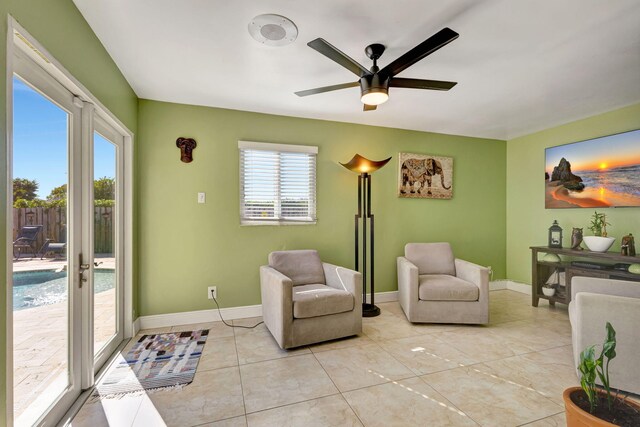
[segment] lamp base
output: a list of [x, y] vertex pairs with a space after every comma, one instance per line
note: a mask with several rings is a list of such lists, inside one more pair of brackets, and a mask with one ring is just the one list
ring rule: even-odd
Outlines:
[[367, 303], [363, 303], [362, 306], [362, 316], [365, 317], [374, 317], [380, 315], [381, 311], [380, 310], [376, 305]]

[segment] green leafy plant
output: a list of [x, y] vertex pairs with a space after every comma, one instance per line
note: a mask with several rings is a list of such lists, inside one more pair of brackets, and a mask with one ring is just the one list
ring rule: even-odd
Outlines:
[[595, 382], [597, 377], [599, 378], [606, 392], [609, 412], [611, 411], [613, 402], [611, 392], [609, 376], [609, 364], [612, 359], [616, 357], [616, 333], [611, 324], [607, 322], [606, 327], [607, 335], [602, 346], [602, 350], [598, 358], [595, 357], [595, 345], [590, 346], [583, 350], [580, 356], [580, 360], [579, 369], [581, 373], [581, 386], [587, 396], [590, 406], [590, 412], [594, 413], [597, 403], [597, 390]]
[[592, 231], [595, 236], [607, 237], [607, 233], [606, 228], [610, 223], [606, 222], [606, 214], [595, 211], [594, 215], [592, 217], [591, 223], [588, 228]]

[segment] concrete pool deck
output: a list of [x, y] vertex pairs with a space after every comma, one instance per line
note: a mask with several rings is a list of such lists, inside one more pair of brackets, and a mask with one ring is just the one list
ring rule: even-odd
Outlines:
[[[36, 397], [40, 396], [45, 397], [49, 394], [55, 394], [59, 392], [54, 384], [58, 384], [62, 375], [66, 375], [67, 361], [67, 301], [58, 303], [20, 310], [13, 313], [14, 382], [14, 419], [18, 419], [32, 404], [37, 405]], [[115, 332], [115, 288], [95, 295], [94, 303], [95, 347], [100, 348]], [[25, 259], [13, 262], [14, 272], [20, 272], [58, 269], [67, 264], [66, 259]], [[98, 255], [95, 260], [101, 263], [98, 268], [115, 269], [115, 259], [111, 257], [102, 257]], [[38, 401], [52, 401], [56, 395], [51, 395], [51, 399], [37, 399]]]
[[[55, 270], [64, 267], [67, 263], [67, 258], [46, 258], [41, 260], [41, 259], [37, 257], [35, 258], [21, 258], [17, 260], [13, 259], [13, 272], [35, 271], [40, 270]], [[114, 269], [115, 267], [115, 258], [109, 254], [95, 254], [95, 261], [101, 263], [97, 268]]]

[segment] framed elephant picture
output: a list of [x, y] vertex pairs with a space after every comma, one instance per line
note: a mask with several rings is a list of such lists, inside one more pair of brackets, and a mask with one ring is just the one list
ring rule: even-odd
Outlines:
[[453, 194], [453, 158], [449, 157], [442, 157], [424, 154], [404, 153], [399, 153], [398, 197], [403, 198], [451, 199]]

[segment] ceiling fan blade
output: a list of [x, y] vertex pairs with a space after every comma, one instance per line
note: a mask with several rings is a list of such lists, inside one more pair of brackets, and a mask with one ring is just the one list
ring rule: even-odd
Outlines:
[[391, 87], [422, 89], [435, 90], [448, 91], [458, 83], [456, 82], [443, 81], [433, 80], [416, 79], [406, 78], [401, 78], [395, 77], [390, 80], [389, 85]]
[[332, 91], [353, 87], [357, 87], [361, 84], [358, 82], [354, 82], [350, 83], [346, 83], [328, 86], [322, 87], [301, 91], [296, 92], [294, 93], [300, 97], [302, 97], [322, 93]]
[[322, 38], [318, 38], [306, 44], [310, 47], [337, 63], [350, 71], [360, 77], [364, 75], [371, 74], [370, 71], [345, 54]]
[[372, 111], [377, 109], [377, 105], [372, 105], [364, 104], [363, 111]]
[[389, 77], [393, 77], [430, 54], [441, 48], [459, 37], [459, 34], [449, 28], [446, 27], [424, 41], [395, 60], [389, 64], [380, 71], [380, 74]]

